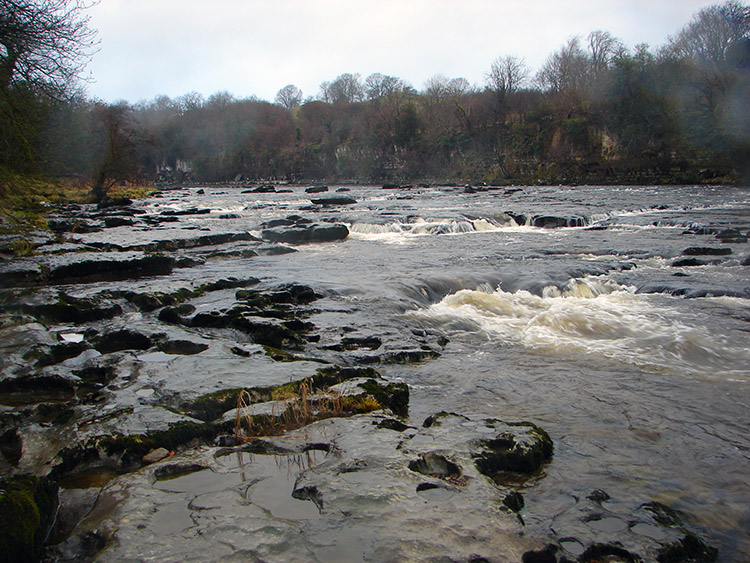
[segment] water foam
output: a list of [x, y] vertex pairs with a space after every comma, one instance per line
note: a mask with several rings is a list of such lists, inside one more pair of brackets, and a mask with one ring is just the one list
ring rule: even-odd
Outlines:
[[586, 355], [609, 359], [656, 371], [674, 371], [699, 375], [739, 376], [743, 371], [742, 366], [750, 364], [750, 353], [744, 347], [736, 347], [707, 331], [683, 323], [676, 312], [655, 305], [649, 297], [634, 293], [636, 288], [623, 286], [602, 278], [573, 279], [563, 288], [552, 286], [545, 288], [540, 297], [522, 289], [512, 293], [501, 290], [462, 290], [447, 296], [440, 302], [414, 313], [419, 320], [438, 325], [449, 330], [478, 332], [502, 343], [522, 346], [541, 353], [568, 357]]
[[419, 217], [405, 221], [396, 221], [383, 224], [354, 223], [349, 226], [351, 236], [362, 239], [402, 241], [407, 238], [440, 235], [457, 235], [480, 232], [494, 232], [509, 228], [518, 228], [515, 222], [509, 217], [501, 224], [499, 220], [491, 218], [466, 218], [462, 219], [442, 218], [425, 218]]

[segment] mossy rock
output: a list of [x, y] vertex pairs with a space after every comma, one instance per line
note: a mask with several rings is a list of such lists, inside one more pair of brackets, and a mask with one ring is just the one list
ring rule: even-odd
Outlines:
[[502, 473], [507, 472], [525, 475], [531, 475], [537, 472], [553, 455], [553, 443], [547, 432], [530, 422], [508, 423], [508, 425], [526, 431], [522, 432], [502, 432], [493, 439], [480, 441], [480, 451], [474, 453], [475, 465], [479, 471], [490, 478], [497, 479]]
[[371, 379], [359, 385], [367, 394], [371, 395], [381, 406], [389, 409], [395, 414], [399, 416], [408, 416], [409, 392], [408, 384], [403, 383], [393, 383], [383, 384], [373, 379]]
[[141, 466], [143, 456], [156, 449], [161, 448], [171, 451], [179, 449], [193, 443], [210, 443], [221, 433], [227, 429], [220, 425], [207, 423], [181, 422], [171, 425], [165, 430], [133, 435], [111, 435], [94, 437], [85, 442], [63, 450], [59, 454], [61, 462], [53, 468], [51, 475], [57, 477], [85, 468], [96, 467], [110, 467], [118, 471], [130, 470]]
[[52, 480], [29, 475], [23, 475], [0, 479], [0, 560], [11, 563], [34, 562], [40, 559], [42, 547], [54, 522], [58, 504], [58, 487]]

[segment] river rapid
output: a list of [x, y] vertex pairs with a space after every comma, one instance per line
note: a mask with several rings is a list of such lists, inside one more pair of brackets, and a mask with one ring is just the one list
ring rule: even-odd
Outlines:
[[[407, 425], [419, 429], [426, 418], [443, 410], [472, 418], [533, 422], [550, 434], [555, 454], [533, 481], [518, 485], [525, 502], [521, 527], [511, 533], [566, 547], [568, 556], [582, 556], [588, 536], [602, 543], [631, 534], [658, 541], [662, 532], [645, 524], [635, 525], [632, 517], [645, 503], [658, 502], [680, 513], [685, 527], [719, 550], [718, 561], [750, 560], [750, 243], [750, 190], [730, 187], [670, 186], [549, 186], [510, 188], [332, 186], [326, 196], [352, 197], [355, 203], [310, 204], [316, 196], [295, 185], [269, 193], [250, 193], [235, 187], [205, 187], [169, 191], [135, 204], [148, 213], [175, 212], [180, 221], [142, 230], [124, 226], [74, 237], [82, 244], [132, 244], [175, 237], [220, 232], [245, 232], [263, 239], [263, 224], [293, 216], [348, 226], [345, 240], [295, 245], [296, 252], [243, 255], [240, 249], [162, 277], [122, 281], [118, 288], [152, 291], [199, 284], [202, 280], [255, 277], [268, 286], [292, 282], [310, 286], [325, 296], [308, 319], [320, 329], [321, 341], [305, 350], [311, 356], [344, 333], [377, 338], [387, 347], [405, 339], [421, 343], [431, 354], [418, 362], [390, 362], [376, 367], [386, 380], [407, 383], [410, 392]], [[226, 384], [242, 384], [237, 358], [218, 356], [188, 376], [195, 356], [173, 358], [154, 352], [136, 357], [145, 376], [165, 380], [178, 371], [195, 389], [215, 390], [201, 378], [220, 378]], [[271, 552], [270, 559], [375, 560], [397, 552], [370, 550], [367, 535], [354, 528], [307, 551]], [[295, 513], [294, 502], [280, 509], [282, 519], [299, 521], [302, 534], [323, 536], [348, 528], [340, 510], [335, 524]], [[167, 561], [170, 555], [132, 545], [106, 554]], [[180, 544], [190, 526], [163, 525], [157, 533], [167, 547]], [[582, 507], [593, 491], [605, 491], [609, 498], [596, 518], [586, 516]], [[380, 533], [397, 539], [402, 521], [383, 508]], [[109, 281], [68, 287], [77, 297], [91, 297], [113, 285]], [[359, 431], [349, 426], [326, 431], [347, 443]], [[442, 501], [456, 509], [457, 500], [435, 497], [422, 510], [429, 511]], [[316, 460], [281, 480], [286, 488]], [[211, 310], [219, 296], [207, 296], [195, 306]], [[450, 560], [461, 560], [461, 549], [453, 553], [437, 540]], [[147, 391], [132, 389], [131, 399], [148, 398]], [[269, 370], [302, 370], [289, 364], [277, 364]], [[142, 541], [125, 531], [118, 542]], [[133, 498], [140, 485], [132, 484], [132, 492], [111, 498]], [[195, 486], [213, 490], [204, 475]], [[196, 207], [208, 210], [199, 214], [178, 214]], [[133, 312], [132, 326], [146, 322]], [[115, 479], [108, 487], [129, 488]]]

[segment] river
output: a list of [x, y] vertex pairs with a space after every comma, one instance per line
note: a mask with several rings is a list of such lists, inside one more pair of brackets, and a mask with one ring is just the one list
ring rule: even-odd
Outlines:
[[[565, 546], [576, 557], [586, 548], [585, 533], [603, 542], [640, 531], [632, 517], [647, 502], [659, 502], [681, 513], [685, 527], [719, 549], [719, 562], [750, 559], [750, 243], [750, 191], [741, 188], [694, 186], [525, 186], [517, 188], [405, 187], [393, 191], [377, 186], [333, 186], [356, 203], [317, 206], [299, 185], [272, 193], [246, 193], [238, 188], [209, 186], [165, 192], [135, 204], [149, 214], [175, 212], [180, 220], [155, 229], [126, 226], [75, 236], [77, 242], [126, 244], [220, 232], [246, 232], [263, 238], [262, 224], [292, 216], [348, 226], [346, 240], [296, 245], [294, 253], [241, 254], [241, 242], [232, 251], [161, 277], [122, 281], [122, 289], [164, 291], [210, 279], [254, 277], [267, 286], [292, 282], [309, 286], [325, 295], [309, 318], [322, 338], [305, 349], [312, 356], [345, 334], [378, 338], [383, 344], [378, 353], [410, 340], [435, 353], [423, 361], [386, 363], [375, 367], [388, 380], [406, 382], [410, 392], [408, 425], [419, 428], [427, 417], [443, 410], [471, 417], [533, 422], [550, 434], [556, 450], [541, 476], [520, 487], [525, 501], [522, 535]], [[135, 357], [143, 380], [160, 395], [171, 374], [181, 373], [189, 385], [212, 391], [200, 378], [220, 378], [228, 387], [241, 381], [236, 358], [189, 356], [172, 359], [158, 352]], [[345, 532], [309, 551], [265, 551], [263, 557], [341, 560], [388, 558], [359, 535]], [[582, 503], [592, 491], [606, 491], [603, 516], [587, 520]], [[103, 558], [126, 556], [167, 561], [170, 555], [130, 545]], [[91, 297], [112, 287], [110, 281], [63, 287], [73, 295]], [[166, 546], [174, 546], [185, 538], [188, 525], [160, 529]], [[438, 533], [426, 532], [447, 557], [459, 556]], [[198, 311], [215, 309], [225, 295], [196, 299]], [[302, 533], [325, 536], [326, 522], [307, 525], [300, 515]], [[395, 518], [377, 533], [397, 538], [402, 521]], [[374, 353], [361, 349], [349, 361], [369, 364]], [[152, 321], [133, 312], [128, 321], [136, 327]], [[661, 533], [643, 525], [641, 538], [659, 539]], [[276, 363], [274, 373], [304, 369]], [[143, 388], [132, 388], [130, 398], [147, 396]], [[211, 211], [198, 214], [178, 214], [196, 207]], [[285, 509], [284, 518], [294, 520], [294, 507]], [[389, 511], [371, 513], [387, 520]], [[181, 252], [196, 257], [199, 249]]]

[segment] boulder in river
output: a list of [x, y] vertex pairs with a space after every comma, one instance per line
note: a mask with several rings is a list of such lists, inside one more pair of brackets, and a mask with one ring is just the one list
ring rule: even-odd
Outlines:
[[318, 242], [331, 242], [345, 239], [349, 234], [348, 228], [342, 224], [313, 224], [309, 225], [296, 225], [288, 227], [281, 227], [262, 230], [262, 238], [270, 242], [293, 244], [298, 244]]
[[346, 196], [330, 196], [332, 197], [327, 197], [311, 199], [311, 202], [316, 205], [326, 206], [343, 205], [349, 205], [357, 203], [356, 199]]

